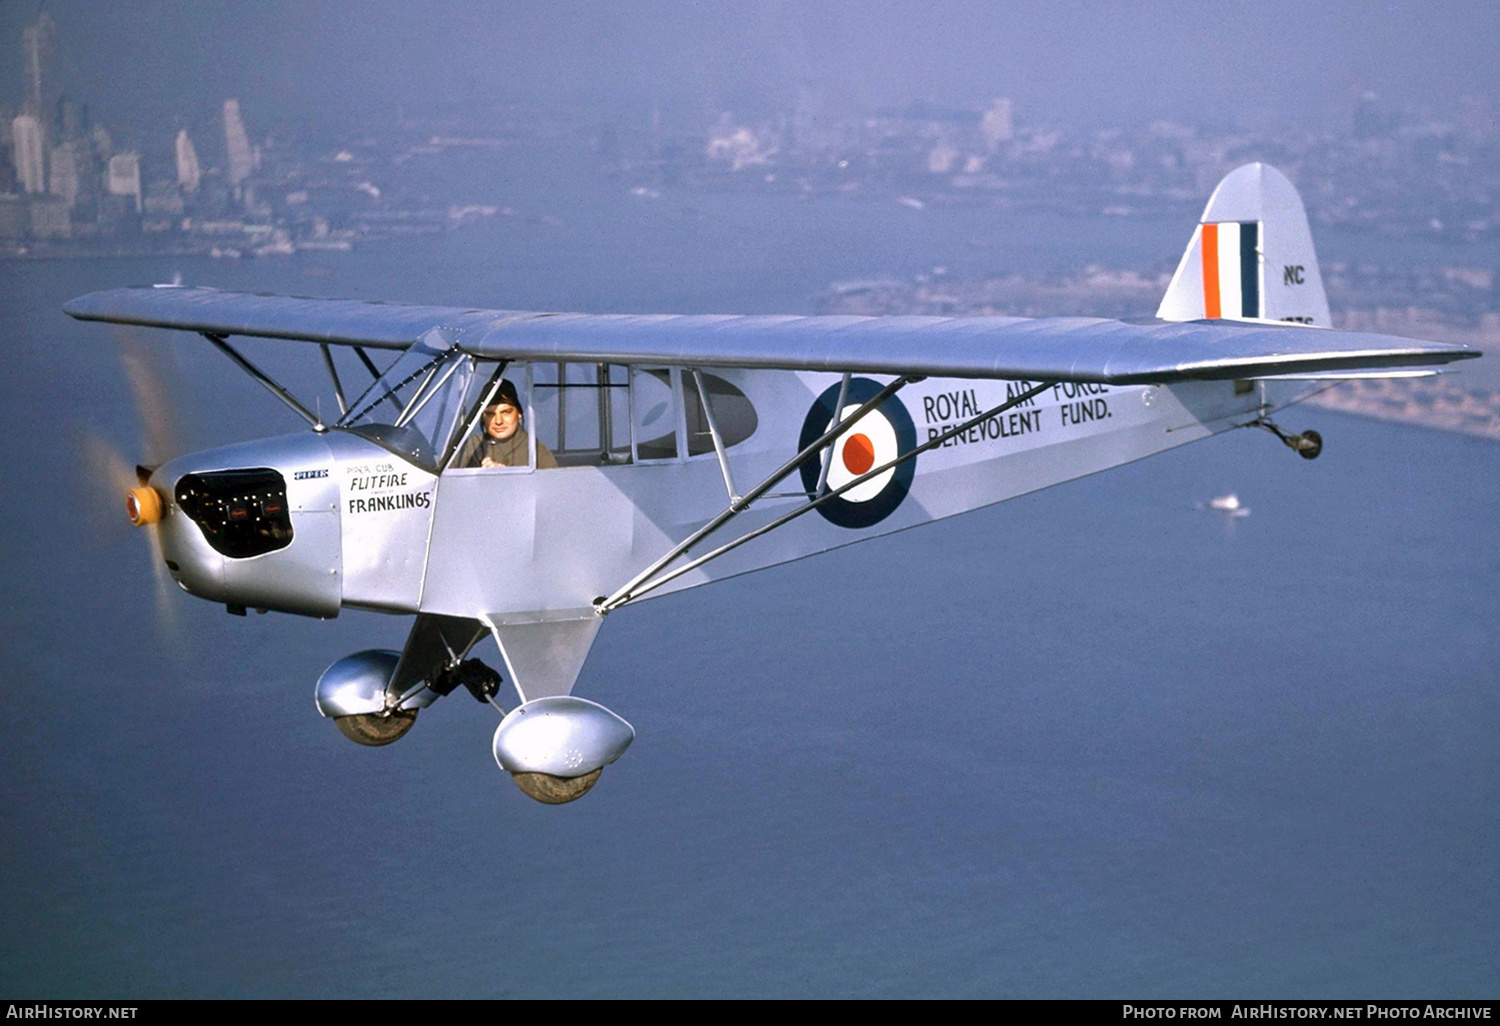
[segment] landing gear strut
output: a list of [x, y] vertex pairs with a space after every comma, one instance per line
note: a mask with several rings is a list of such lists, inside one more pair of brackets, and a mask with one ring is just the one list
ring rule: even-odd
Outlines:
[[1267, 418], [1258, 418], [1244, 426], [1261, 428], [1273, 434], [1285, 444], [1303, 458], [1309, 460], [1316, 459], [1321, 453], [1323, 446], [1321, 435], [1316, 431], [1310, 429], [1299, 434], [1288, 434]]
[[445, 697], [460, 686], [465, 687], [480, 704], [490, 702], [498, 692], [502, 682], [500, 674], [478, 659], [469, 659], [458, 663], [442, 671], [427, 687]]

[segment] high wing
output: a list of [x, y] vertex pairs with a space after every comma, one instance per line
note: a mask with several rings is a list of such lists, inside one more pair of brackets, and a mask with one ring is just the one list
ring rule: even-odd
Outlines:
[[485, 358], [725, 367], [1081, 382], [1129, 385], [1434, 365], [1482, 355], [1466, 346], [1267, 322], [1202, 321], [1144, 324], [1089, 318], [623, 315], [560, 314], [286, 297], [180, 286], [104, 290], [70, 301], [63, 309], [77, 319], [194, 331], [215, 336], [249, 336], [395, 349], [405, 348], [436, 330], [445, 342]]

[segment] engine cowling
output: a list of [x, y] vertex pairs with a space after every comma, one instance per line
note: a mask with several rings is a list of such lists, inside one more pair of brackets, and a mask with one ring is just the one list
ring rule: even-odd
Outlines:
[[[189, 593], [236, 609], [261, 608], [323, 618], [339, 615], [342, 593], [339, 481], [328, 472], [333, 461], [326, 435], [308, 433], [233, 445], [181, 457], [154, 470], [148, 484], [161, 506], [154, 523], [170, 575]], [[144, 516], [150, 501], [132, 493], [137, 514]]]

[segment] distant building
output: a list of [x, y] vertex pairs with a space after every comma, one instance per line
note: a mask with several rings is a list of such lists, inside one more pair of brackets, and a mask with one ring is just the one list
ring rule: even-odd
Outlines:
[[0, 195], [0, 241], [9, 242], [20, 242], [28, 235], [30, 228], [30, 214], [27, 201], [19, 197], [7, 195]]
[[136, 214], [140, 213], [142, 209], [141, 182], [138, 155], [132, 152], [115, 155], [110, 158], [107, 175], [107, 191], [111, 196], [133, 197]]
[[253, 169], [254, 159], [240, 112], [238, 99], [226, 99], [223, 109], [223, 116], [227, 153], [227, 166], [228, 180], [231, 186], [237, 188], [249, 177]]
[[769, 158], [779, 150], [776, 139], [768, 132], [758, 133], [747, 127], [732, 125], [727, 114], [722, 117], [718, 126], [711, 130], [705, 154], [708, 160], [728, 162], [732, 171], [737, 172], [749, 166], [767, 164]]
[[82, 137], [85, 133], [87, 121], [87, 108], [79, 105], [66, 97], [60, 97], [57, 106], [57, 123], [60, 129], [62, 140], [71, 141]]
[[44, 102], [43, 83], [46, 60], [52, 50], [55, 31], [53, 22], [46, 13], [42, 11], [35, 22], [23, 30], [23, 72], [25, 76], [25, 112], [39, 116], [50, 106]]
[[1013, 137], [1012, 104], [1008, 98], [997, 98], [983, 114], [980, 123], [980, 133], [992, 153], [998, 148], [999, 144], [1008, 141]]
[[184, 192], [191, 194], [197, 191], [201, 177], [200, 167], [195, 148], [185, 129], [178, 132], [175, 145], [177, 178], [178, 184]]
[[49, 184], [51, 194], [62, 199], [70, 209], [76, 204], [80, 190], [79, 162], [76, 158], [74, 146], [68, 142], [52, 148]]
[[926, 168], [929, 173], [937, 175], [945, 175], [952, 172], [961, 153], [945, 140], [940, 142], [928, 152], [926, 159]]
[[30, 194], [40, 194], [46, 191], [43, 133], [40, 119], [32, 113], [22, 113], [12, 121], [12, 134], [14, 150], [14, 163], [19, 181], [24, 191]]
[[60, 198], [49, 198], [33, 199], [30, 205], [32, 235], [38, 238], [67, 238], [71, 233], [71, 222], [69, 205]]
[[31, 232], [31, 217], [30, 204], [20, 196], [10, 196], [0, 195], [0, 242], [17, 243], [25, 239]]
[[169, 180], [153, 182], [147, 189], [143, 201], [143, 210], [147, 216], [161, 218], [180, 218], [185, 209], [182, 194], [179, 188]]
[[95, 124], [89, 134], [90, 143], [97, 158], [101, 161], [107, 161], [114, 151], [112, 139], [108, 131], [101, 125]]

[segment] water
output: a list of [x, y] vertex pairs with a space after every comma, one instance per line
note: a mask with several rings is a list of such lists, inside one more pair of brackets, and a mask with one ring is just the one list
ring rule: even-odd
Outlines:
[[[182, 642], [159, 635], [142, 539], [100, 525], [80, 469], [79, 432], [128, 441], [137, 431], [108, 330], [67, 321], [60, 302], [92, 288], [167, 279], [279, 291], [573, 309], [799, 310], [829, 281], [997, 258], [967, 241], [986, 231], [1073, 266], [1090, 247], [1101, 263], [1127, 264], [1138, 246], [1175, 257], [1186, 234], [1177, 225], [1065, 224], [978, 213], [983, 222], [914, 223], [893, 203], [666, 195], [653, 206], [609, 180], [486, 182], [484, 189], [561, 223], [513, 219], [353, 254], [238, 263], [136, 260], [0, 265], [6, 530], [0, 538], [0, 620], [10, 700], [0, 735], [0, 994], [124, 996], [1493, 996], [1500, 963], [1497, 796], [1500, 446], [1307, 410], [1284, 420], [1325, 435], [1325, 456], [1306, 464], [1262, 434], [1237, 433], [921, 530], [617, 612], [606, 625], [577, 689], [631, 719], [640, 737], [586, 799], [561, 809], [532, 804], [495, 770], [488, 749], [495, 714], [459, 694], [431, 708], [401, 744], [375, 751], [351, 746], [313, 712], [311, 685], [328, 662], [359, 648], [400, 644], [405, 621], [357, 613], [323, 624], [282, 616], [232, 618], [205, 603], [173, 595]], [[199, 445], [295, 428], [278, 406], [202, 344], [178, 343]], [[1230, 522], [1193, 509], [1193, 503], [1234, 489], [1254, 512]]]

